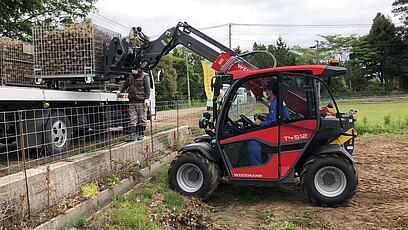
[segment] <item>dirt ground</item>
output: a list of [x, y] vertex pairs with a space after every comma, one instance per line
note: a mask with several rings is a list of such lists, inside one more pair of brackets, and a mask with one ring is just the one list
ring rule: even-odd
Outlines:
[[334, 208], [327, 208], [317, 207], [307, 200], [299, 185], [291, 186], [261, 187], [237, 186], [222, 184], [212, 198], [206, 202], [209, 207], [209, 217], [212, 229], [294, 229], [295, 224], [297, 229], [408, 229], [408, 180], [407, 176], [408, 152], [408, 136], [393, 136], [378, 135], [361, 137], [357, 139], [354, 157], [357, 162], [356, 166], [359, 174], [359, 190], [351, 202], [345, 206]]

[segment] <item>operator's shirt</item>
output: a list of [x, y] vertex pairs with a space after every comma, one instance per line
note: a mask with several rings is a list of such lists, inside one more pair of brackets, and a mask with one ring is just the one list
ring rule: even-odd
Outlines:
[[[268, 117], [265, 121], [261, 121], [260, 125], [261, 127], [265, 127], [276, 123], [277, 103], [277, 101], [275, 97], [271, 102], [269, 108], [269, 112]], [[283, 119], [287, 119], [290, 118], [289, 112], [288, 110], [285, 102], [283, 102]]]

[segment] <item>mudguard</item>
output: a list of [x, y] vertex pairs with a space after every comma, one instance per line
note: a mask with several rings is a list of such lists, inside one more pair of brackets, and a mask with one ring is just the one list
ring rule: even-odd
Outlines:
[[355, 162], [352, 156], [346, 151], [342, 145], [332, 144], [328, 145], [326, 145], [319, 148], [313, 153], [314, 155], [331, 154], [337, 154], [344, 157], [352, 163], [356, 163]]
[[210, 145], [210, 143], [206, 142], [200, 142], [196, 143], [193, 143], [182, 147], [181, 152], [195, 152], [199, 153], [203, 155], [211, 161], [216, 162], [220, 161], [221, 159], [221, 157], [217, 150]]

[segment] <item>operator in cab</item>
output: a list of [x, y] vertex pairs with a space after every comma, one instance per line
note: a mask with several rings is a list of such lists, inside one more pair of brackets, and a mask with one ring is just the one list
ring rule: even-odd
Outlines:
[[[265, 92], [268, 100], [270, 104], [269, 107], [269, 113], [260, 114], [256, 120], [255, 119], [255, 124], [261, 127], [265, 127], [270, 126], [276, 124], [277, 113], [278, 97], [279, 87], [277, 82], [270, 80], [265, 86]], [[251, 140], [247, 142], [249, 165], [262, 165], [262, 151], [261, 144], [257, 141]], [[283, 119], [289, 119], [290, 115], [287, 107], [284, 101], [283, 103]]]

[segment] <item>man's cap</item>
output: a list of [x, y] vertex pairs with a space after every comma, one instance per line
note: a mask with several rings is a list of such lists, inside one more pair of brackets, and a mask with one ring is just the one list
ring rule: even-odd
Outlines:
[[272, 90], [277, 90], [278, 88], [278, 84], [277, 82], [273, 80], [269, 80], [265, 85], [265, 89]]

